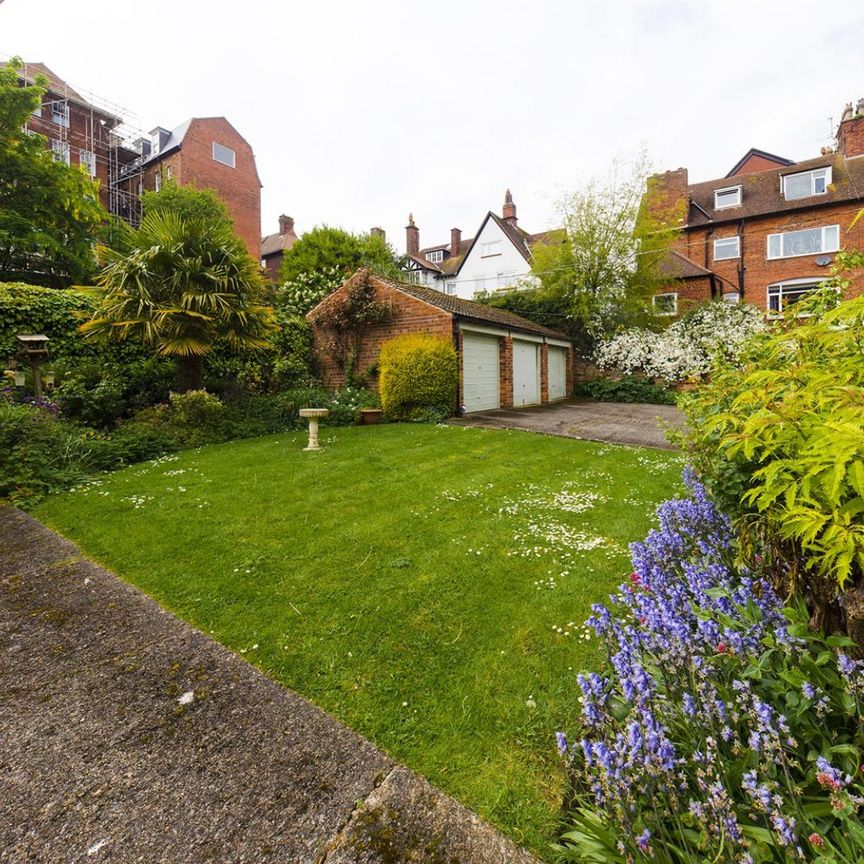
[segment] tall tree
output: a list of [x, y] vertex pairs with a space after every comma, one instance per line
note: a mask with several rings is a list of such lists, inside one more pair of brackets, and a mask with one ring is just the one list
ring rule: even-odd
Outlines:
[[384, 239], [372, 234], [355, 235], [342, 229], [324, 225], [316, 227], [301, 237], [283, 257], [281, 274], [283, 286], [277, 295], [279, 302], [290, 307], [299, 314], [304, 314], [359, 269], [364, 268], [377, 275], [399, 279], [403, 277], [401, 259]]
[[540, 296], [555, 298], [561, 302], [561, 311], [582, 327], [587, 344], [622, 327], [645, 322], [650, 308], [650, 298], [658, 288], [669, 283], [669, 276], [664, 274], [662, 265], [676, 236], [681, 210], [681, 203], [661, 200], [650, 183], [648, 162], [643, 154], [628, 167], [617, 161], [602, 178], [589, 181], [583, 188], [564, 197], [559, 205], [564, 231], [547, 242], [535, 245], [533, 271], [540, 283]]
[[88, 281], [94, 271], [93, 245], [107, 216], [99, 201], [98, 183], [78, 167], [55, 161], [45, 145], [45, 136], [25, 132], [23, 128], [33, 111], [38, 108], [46, 91], [47, 80], [39, 77], [35, 86], [21, 87], [19, 83], [20, 58], [14, 58], [0, 68], [0, 281], [22, 281], [59, 286]]
[[101, 336], [119, 340], [134, 339], [154, 348], [159, 355], [177, 357], [180, 392], [203, 387], [203, 360], [222, 339], [232, 348], [257, 350], [269, 347], [269, 336], [277, 328], [271, 311], [259, 300], [264, 286], [258, 263], [252, 259], [227, 220], [184, 219], [168, 211], [146, 214], [138, 229], [126, 228], [126, 238], [116, 248], [98, 247], [103, 265], [96, 282], [104, 290], [97, 311], [81, 328], [86, 337]]
[[214, 190], [207, 188], [199, 188], [192, 186], [180, 186], [171, 180], [163, 186], [160, 191], [145, 191], [142, 195], [142, 203], [144, 215], [163, 212], [169, 212], [184, 219], [221, 219], [230, 221], [230, 215], [226, 205]]

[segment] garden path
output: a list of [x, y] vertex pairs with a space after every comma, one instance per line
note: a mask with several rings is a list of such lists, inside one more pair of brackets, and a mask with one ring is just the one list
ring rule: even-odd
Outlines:
[[567, 401], [548, 405], [479, 412], [448, 421], [452, 424], [486, 428], [500, 428], [524, 430], [566, 437], [665, 449], [676, 449], [666, 440], [665, 427], [683, 429], [684, 421], [682, 413], [674, 406], [658, 405]]
[[3, 860], [53, 862], [211, 861], [343, 864], [393, 861], [533, 864], [535, 860], [468, 811], [299, 696], [272, 681], [232, 652], [162, 609], [156, 602], [79, 554], [78, 548], [20, 511], [0, 505], [0, 847]]

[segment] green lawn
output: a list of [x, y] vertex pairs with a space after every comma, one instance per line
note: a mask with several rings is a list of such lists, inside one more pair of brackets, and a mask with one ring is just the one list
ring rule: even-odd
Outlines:
[[44, 503], [34, 515], [80, 544], [88, 553], [273, 676], [312, 700], [530, 847], [543, 853], [554, 832], [564, 782], [553, 733], [569, 725], [578, 708], [573, 677], [592, 655], [580, 628], [592, 602], [602, 599], [629, 573], [627, 544], [648, 532], [656, 504], [679, 490], [680, 462], [675, 454], [513, 432], [418, 425], [322, 429], [323, 453], [301, 453], [305, 435], [294, 433], [203, 448], [132, 467]]

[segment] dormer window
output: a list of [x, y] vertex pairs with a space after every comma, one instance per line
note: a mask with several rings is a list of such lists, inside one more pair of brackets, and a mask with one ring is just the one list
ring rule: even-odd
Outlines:
[[740, 206], [742, 199], [742, 186], [736, 186], [715, 190], [715, 209], [723, 209]]
[[426, 255], [426, 259], [432, 263], [439, 263], [443, 261], [444, 254], [442, 249], [430, 251]]
[[781, 188], [785, 200], [795, 200], [818, 195], [825, 194], [831, 182], [831, 166], [808, 171], [787, 175], [781, 177]]

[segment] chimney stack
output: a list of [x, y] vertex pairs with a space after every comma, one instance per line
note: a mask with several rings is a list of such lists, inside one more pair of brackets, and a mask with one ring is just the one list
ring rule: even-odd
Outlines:
[[837, 133], [837, 151], [847, 158], [864, 155], [864, 99], [859, 99], [853, 111], [851, 102], [847, 104], [842, 116]]
[[279, 218], [279, 235], [283, 236], [293, 232], [294, 224], [293, 218], [283, 214]]
[[461, 242], [461, 229], [457, 228], [452, 228], [451, 231], [450, 258], [458, 256], [460, 252]]
[[406, 227], [406, 252], [410, 255], [418, 255], [419, 251], [419, 230], [416, 226], [413, 219], [413, 213], [409, 213], [408, 225]]
[[503, 219], [516, 228], [517, 222], [517, 214], [516, 207], [513, 201], [511, 192], [508, 188], [505, 193], [504, 203], [502, 213]]
[[370, 236], [380, 238], [382, 242], [386, 243], [386, 233], [384, 229], [378, 226], [370, 228]]

